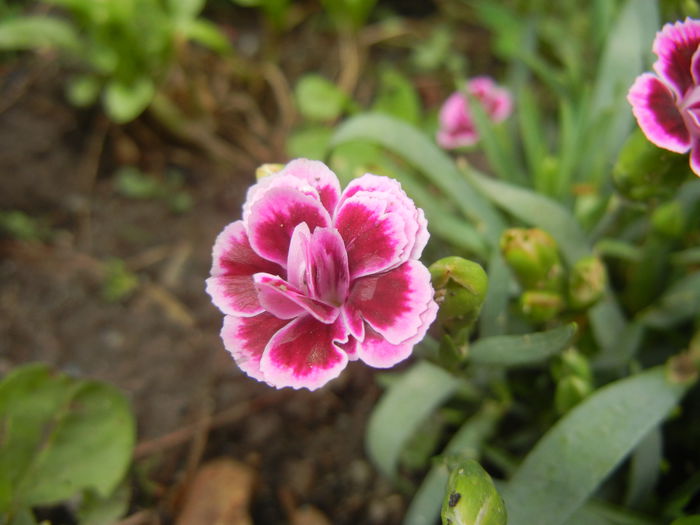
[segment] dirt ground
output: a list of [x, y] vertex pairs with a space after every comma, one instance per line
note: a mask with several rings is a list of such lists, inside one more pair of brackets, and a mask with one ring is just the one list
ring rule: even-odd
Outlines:
[[[256, 475], [251, 513], [255, 523], [272, 524], [289, 522], [296, 508], [311, 504], [334, 524], [387, 524], [399, 522], [407, 501], [379, 476], [364, 456], [363, 441], [367, 415], [380, 393], [372, 370], [357, 364], [320, 392], [273, 390], [243, 375], [225, 352], [218, 334], [223, 319], [204, 292], [213, 241], [225, 224], [238, 218], [246, 189], [254, 179], [251, 171], [226, 168], [182, 145], [160, 138], [148, 123], [138, 122], [121, 130], [107, 125], [97, 110], [77, 111], [64, 102], [58, 69], [44, 63], [8, 72], [3, 87], [6, 92], [40, 70], [28, 89], [0, 112], [0, 210], [19, 210], [36, 219], [49, 233], [43, 238], [26, 241], [0, 237], [0, 375], [25, 362], [46, 361], [71, 374], [107, 381], [119, 387], [131, 399], [138, 421], [137, 465], [132, 476], [134, 493], [131, 514], [141, 512], [142, 523], [172, 523], [178, 512], [186, 482], [201, 462], [224, 455], [249, 465]], [[157, 199], [135, 200], [121, 196], [115, 189], [113, 175], [119, 151], [131, 136], [148, 145], [142, 166], [164, 164], [184, 174], [184, 188], [193, 200], [191, 209], [178, 215]], [[133, 294], [115, 302], [104, 300], [103, 291], [107, 260], [118, 257], [139, 279]]]

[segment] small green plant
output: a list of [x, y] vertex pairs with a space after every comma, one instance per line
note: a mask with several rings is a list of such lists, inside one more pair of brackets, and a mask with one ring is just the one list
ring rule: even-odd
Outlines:
[[205, 0], [171, 0], [164, 2], [157, 0], [107, 0], [98, 2], [90, 0], [43, 0], [47, 7], [55, 8], [47, 15], [12, 16], [0, 22], [0, 50], [56, 48], [63, 60], [77, 71], [67, 84], [67, 97], [76, 106], [89, 106], [100, 98], [108, 116], [117, 123], [125, 123], [137, 117], [153, 100], [181, 45], [186, 42], [193, 41], [219, 52], [230, 52], [228, 41], [214, 25], [199, 17]]
[[130, 492], [124, 482], [131, 459], [135, 438], [135, 421], [126, 397], [114, 388], [101, 382], [77, 379], [51, 369], [46, 364], [29, 364], [16, 369], [0, 380], [0, 523], [8, 525], [35, 524], [32, 507], [60, 504], [70, 499], [77, 502], [81, 524], [112, 523], [126, 513]]

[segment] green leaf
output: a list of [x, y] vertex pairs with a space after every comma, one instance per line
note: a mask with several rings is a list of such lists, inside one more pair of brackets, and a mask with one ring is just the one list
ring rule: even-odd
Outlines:
[[403, 120], [412, 124], [417, 124], [420, 117], [420, 102], [419, 97], [412, 83], [403, 75], [398, 70], [392, 69], [386, 69], [381, 72], [379, 92], [372, 108], [374, 112], [386, 114]]
[[325, 155], [332, 132], [331, 130], [325, 127], [311, 127], [292, 132], [289, 137], [286, 146], [288, 154], [292, 157], [302, 157], [312, 159], [324, 159]]
[[482, 308], [479, 324], [480, 336], [485, 337], [500, 335], [506, 333], [508, 325], [508, 304], [510, 297], [510, 288], [513, 283], [513, 277], [499, 249], [492, 251], [487, 270], [489, 278], [489, 286], [485, 302]]
[[211, 50], [224, 55], [231, 53], [232, 49], [231, 43], [215, 24], [203, 19], [197, 19], [185, 24], [183, 28], [183, 33], [185, 37]]
[[81, 75], [71, 78], [68, 82], [66, 92], [67, 97], [70, 103], [77, 107], [87, 107], [95, 103], [99, 95], [101, 87], [101, 83], [97, 77], [93, 75]]
[[366, 440], [369, 455], [382, 473], [389, 477], [393, 477], [401, 450], [411, 436], [430, 413], [457, 390], [459, 383], [457, 379], [440, 368], [425, 361], [417, 363], [396, 382], [385, 394], [376, 406], [369, 419]]
[[17, 507], [57, 503], [73, 496], [82, 490], [91, 489], [101, 496], [108, 496], [123, 478], [130, 461], [135, 438], [135, 422], [128, 403], [122, 394], [112, 387], [98, 382], [74, 380], [62, 374], [55, 375], [44, 365], [30, 365], [14, 371], [0, 385], [0, 420], [5, 431], [0, 449], [0, 487], [12, 486], [11, 500], [0, 501], [0, 510], [11, 505]]
[[0, 21], [0, 50], [18, 50], [37, 49], [45, 47], [57, 47], [69, 51], [79, 51], [81, 46], [79, 37], [70, 24], [57, 18], [42, 16], [26, 16]]
[[79, 521], [80, 525], [112, 525], [118, 522], [128, 511], [131, 494], [131, 490], [128, 483], [121, 483], [113, 493], [106, 497], [102, 497], [93, 491], [87, 491], [83, 496], [78, 513]]
[[347, 141], [362, 139], [377, 143], [399, 155], [425, 175], [427, 179], [443, 192], [447, 199], [452, 200], [466, 218], [470, 219], [477, 231], [493, 246], [497, 246], [501, 231], [505, 228], [504, 222], [496, 210], [465, 180], [450, 158], [419, 130], [408, 124], [385, 115], [368, 113], [353, 117], [342, 124], [331, 139], [331, 148]]
[[112, 80], [106, 86], [104, 102], [108, 116], [118, 124], [122, 124], [130, 121], [134, 119], [146, 109], [153, 99], [155, 95], [155, 86], [152, 80], [146, 77], [142, 77], [130, 83], [124, 83], [118, 80]]
[[579, 509], [611, 472], [637, 445], [648, 432], [660, 423], [683, 396], [686, 386], [668, 382], [665, 367], [655, 367], [640, 374], [613, 383], [599, 390], [577, 406], [548, 431], [527, 456], [506, 487], [504, 495], [507, 505], [510, 525], [563, 525], [575, 511]]
[[323, 76], [316, 74], [305, 74], [296, 84], [294, 92], [296, 104], [302, 116], [308, 120], [324, 122], [333, 120], [339, 117], [342, 113], [348, 101], [347, 95], [340, 90], [337, 86], [329, 81]]
[[648, 326], [660, 329], [667, 329], [692, 318], [700, 311], [700, 271], [688, 275], [671, 285], [657, 303], [645, 310], [640, 317], [641, 322]]
[[469, 348], [469, 357], [473, 363], [510, 367], [515, 366], [525, 366], [540, 363], [557, 354], [570, 346], [577, 331], [576, 323], [573, 323], [546, 331], [523, 335], [507, 336], [498, 336], [481, 338]]
[[572, 215], [557, 202], [530, 190], [499, 181], [478, 173], [470, 168], [466, 173], [469, 180], [493, 202], [511, 215], [523, 221], [529, 225], [539, 227], [554, 237], [558, 244], [568, 264], [572, 266], [579, 260], [591, 254], [588, 241], [583, 231]]
[[650, 431], [635, 449], [630, 461], [629, 480], [625, 497], [625, 505], [632, 508], [643, 509], [645, 503], [651, 501], [656, 484], [660, 477], [663, 460], [663, 436], [660, 428], [656, 427]]
[[688, 516], [677, 519], [672, 522], [671, 525], [700, 525], [700, 515], [695, 515], [693, 516]]
[[170, 12], [174, 19], [180, 22], [194, 19], [199, 15], [204, 7], [205, 0], [168, 0], [167, 4]]
[[[497, 424], [503, 414], [503, 409], [497, 404], [487, 401], [478, 412], [464, 423], [450, 441], [444, 450], [443, 455], [459, 455], [467, 458], [478, 459], [483, 442], [493, 434]], [[424, 479], [412, 500], [404, 519], [404, 525], [431, 525], [435, 523], [440, 511], [440, 501], [445, 492], [448, 478], [448, 469], [445, 461], [439, 461], [430, 470]]]

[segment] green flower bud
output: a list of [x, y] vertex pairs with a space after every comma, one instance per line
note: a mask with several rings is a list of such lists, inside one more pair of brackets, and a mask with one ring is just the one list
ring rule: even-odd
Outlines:
[[533, 290], [524, 292], [520, 298], [520, 308], [526, 318], [532, 322], [541, 323], [551, 320], [565, 308], [565, 302], [561, 295], [555, 292]]
[[506, 525], [507, 518], [505, 505], [492, 480], [488, 473], [475, 460], [465, 460], [452, 469], [448, 480], [447, 491], [443, 502], [441, 515], [443, 525]]
[[478, 317], [485, 298], [488, 287], [488, 278], [486, 273], [479, 264], [456, 256], [452, 256], [438, 260], [429, 267], [433, 285], [436, 291], [435, 298], [440, 307], [438, 315], [438, 319], [449, 329], [461, 329], [472, 325]]
[[600, 259], [594, 256], [590, 256], [582, 259], [577, 262], [572, 269], [569, 276], [569, 302], [572, 309], [584, 309], [590, 307], [600, 299], [604, 294], [607, 282], [607, 274], [604, 265]]
[[685, 227], [685, 213], [682, 205], [677, 201], [670, 201], [658, 207], [654, 212], [651, 219], [652, 226], [655, 231], [670, 238], [678, 238], [683, 234]]
[[282, 170], [285, 165], [279, 164], [269, 163], [271, 164], [264, 164], [258, 167], [255, 174], [258, 181], [264, 177], [277, 173]]
[[526, 290], [545, 290], [556, 291], [560, 288], [563, 275], [563, 271], [560, 261], [556, 241], [547, 233], [539, 229], [512, 228], [503, 232], [500, 239], [500, 247], [507, 263], [514, 272], [522, 287]]
[[588, 359], [575, 348], [571, 347], [564, 351], [554, 362], [552, 366], [552, 373], [555, 379], [559, 381], [568, 376], [576, 376], [588, 382], [592, 382], [592, 374], [590, 365]]
[[555, 406], [559, 414], [565, 414], [589, 395], [592, 391], [592, 386], [589, 382], [575, 375], [571, 375], [561, 379], [557, 384], [555, 395]]
[[622, 149], [613, 171], [613, 180], [619, 192], [629, 199], [645, 201], [670, 198], [689, 173], [686, 156], [671, 152], [657, 147], [648, 140], [641, 130], [636, 129], [628, 139]]

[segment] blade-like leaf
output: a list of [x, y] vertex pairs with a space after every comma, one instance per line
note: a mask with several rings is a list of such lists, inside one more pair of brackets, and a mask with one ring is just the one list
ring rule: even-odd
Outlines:
[[367, 439], [367, 447], [370, 457], [384, 474], [391, 477], [395, 474], [395, 470], [400, 453], [404, 445], [427, 416], [456, 390], [459, 384], [457, 379], [440, 368], [425, 361], [420, 361], [407, 372], [389, 389], [376, 406], [368, 422]]
[[577, 330], [575, 322], [551, 330], [523, 335], [486, 337], [479, 339], [469, 350], [469, 357], [473, 363], [495, 365], [510, 367], [530, 365], [540, 363], [562, 351], [570, 346]]
[[499, 250], [494, 250], [491, 255], [488, 266], [489, 284], [486, 299], [483, 306], [479, 320], [480, 337], [498, 336], [505, 333], [508, 325], [508, 304], [510, 297], [510, 287], [513, 280], [511, 272]]
[[478, 232], [482, 233], [492, 246], [496, 246], [501, 232], [505, 226], [503, 220], [491, 204], [478, 193], [462, 176], [448, 155], [441, 151], [433, 142], [417, 129], [406, 123], [385, 115], [368, 113], [356, 116], [343, 123], [336, 132], [331, 141], [331, 146], [358, 139], [371, 141], [380, 144], [403, 158], [425, 175], [427, 179], [442, 191], [449, 199], [453, 200], [456, 205], [473, 224]]
[[[492, 435], [503, 412], [502, 408], [497, 404], [486, 402], [478, 412], [463, 424], [445, 448], [443, 455], [450, 455], [454, 454], [477, 460], [480, 454], [480, 449], [485, 439]], [[444, 461], [440, 461], [431, 468], [412, 500], [404, 520], [403, 525], [431, 525], [435, 523], [440, 511], [440, 502], [446, 488], [448, 477], [448, 468]]]
[[645, 310], [641, 317], [641, 321], [648, 326], [663, 329], [667, 329], [679, 323], [692, 318], [700, 311], [700, 271], [686, 276], [671, 286], [656, 304]]
[[590, 255], [589, 243], [584, 233], [572, 215], [558, 203], [546, 197], [524, 188], [518, 187], [480, 174], [469, 168], [465, 173], [470, 181], [494, 203], [511, 215], [525, 222], [530, 225], [538, 227], [546, 231], [554, 237], [568, 264], [572, 265], [580, 259]]
[[661, 422], [682, 397], [687, 387], [669, 382], [665, 367], [656, 367], [638, 375], [615, 382], [601, 389], [580, 404], [548, 431], [528, 455], [507, 485], [504, 495], [507, 505], [510, 525], [560, 525], [565, 523], [585, 502], [608, 475], [637, 445], [647, 433]]
[[71, 25], [64, 21], [56, 18], [43, 16], [26, 16], [0, 21], [0, 50], [17, 50], [36, 49], [44, 47], [57, 47], [72, 52], [80, 50], [80, 39]]

